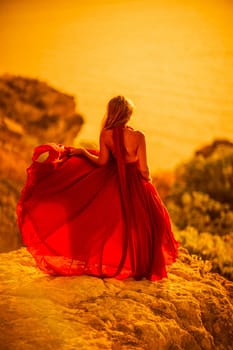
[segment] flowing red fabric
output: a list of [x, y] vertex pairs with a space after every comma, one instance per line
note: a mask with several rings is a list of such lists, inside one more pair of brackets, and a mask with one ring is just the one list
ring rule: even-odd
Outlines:
[[[27, 179], [17, 206], [18, 223], [24, 243], [36, 261], [40, 269], [49, 274], [56, 275], [74, 275], [87, 274], [102, 277], [115, 277], [119, 279], [130, 277], [137, 279], [146, 278], [150, 280], [158, 280], [167, 276], [166, 265], [175, 261], [177, 256], [178, 244], [172, 232], [168, 213], [153, 185], [149, 182], [143, 179], [136, 163], [125, 163], [124, 158], [123, 128], [113, 128], [114, 151], [106, 165], [97, 166], [83, 156], [69, 156], [69, 148], [62, 145], [52, 144], [38, 146], [34, 151], [32, 164], [27, 170]], [[43, 162], [39, 162], [38, 157], [45, 152], [49, 152], [48, 158]]]

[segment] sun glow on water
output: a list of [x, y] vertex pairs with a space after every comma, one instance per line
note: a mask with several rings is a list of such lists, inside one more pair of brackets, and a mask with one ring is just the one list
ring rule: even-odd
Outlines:
[[33, 3], [28, 0], [20, 1], [1, 1], [0, 12], [2, 39], [2, 48], [0, 73], [11, 73], [35, 77], [45, 80], [50, 84], [77, 97], [79, 110], [86, 116], [86, 124], [79, 138], [97, 141], [100, 124], [108, 99], [117, 94], [125, 94], [134, 101], [137, 110], [131, 123], [146, 132], [151, 169], [170, 168], [186, 157], [190, 155], [194, 148], [210, 141], [215, 137], [233, 138], [233, 101], [232, 97], [233, 83], [233, 6], [230, 2], [208, 1], [204, 3], [199, 0], [181, 1], [168, 0], [164, 1], [101, 1], [72, 1], [68, 2], [51, 0]]

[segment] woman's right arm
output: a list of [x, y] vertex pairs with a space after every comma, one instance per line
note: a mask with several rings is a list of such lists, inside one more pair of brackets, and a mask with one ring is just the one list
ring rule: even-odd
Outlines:
[[143, 178], [148, 181], [152, 181], [150, 174], [149, 167], [147, 161], [146, 143], [144, 134], [140, 132], [138, 132], [139, 134], [139, 140], [137, 152], [139, 169], [141, 173]]
[[110, 153], [108, 148], [106, 144], [106, 131], [104, 128], [101, 132], [100, 137], [100, 148], [99, 155], [97, 156], [91, 153], [87, 150], [84, 148], [74, 148], [70, 151], [69, 155], [80, 155], [84, 156], [94, 163], [95, 164], [100, 166], [105, 164], [108, 162]]

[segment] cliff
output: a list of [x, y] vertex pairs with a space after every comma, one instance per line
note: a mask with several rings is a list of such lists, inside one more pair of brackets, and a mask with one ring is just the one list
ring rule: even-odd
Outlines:
[[169, 268], [169, 278], [158, 282], [151, 282], [147, 280], [137, 281], [130, 279], [123, 281], [112, 279], [100, 279], [88, 276], [57, 277], [46, 275], [36, 267], [34, 261], [25, 248], [19, 250], [0, 254], [0, 273], [1, 295], [0, 320], [0, 349], [5, 350], [33, 350], [38, 349], [77, 350], [134, 350], [202, 350], [228, 350], [232, 349], [233, 329], [233, 310], [232, 301], [233, 283], [216, 274], [209, 273], [209, 263], [190, 256], [186, 250], [181, 248], [178, 261]]
[[17, 228], [16, 221], [15, 207], [26, 176], [26, 168], [30, 165], [33, 147], [41, 143], [52, 142], [70, 144], [80, 130], [84, 121], [82, 116], [76, 110], [76, 104], [73, 96], [58, 91], [44, 82], [33, 79], [17, 76], [5, 75], [0, 77], [0, 187], [0, 252], [8, 251], [17, 248], [21, 246], [21, 239]]
[[1, 126], [0, 131], [2, 144], [21, 140], [22, 139], [33, 142], [56, 142], [61, 143], [66, 142], [68, 136], [72, 133], [76, 135], [83, 123], [83, 118], [76, 110], [76, 104], [73, 96], [61, 92], [48, 85], [47, 83], [34, 79], [19, 76], [5, 75], [0, 77], [0, 116]]

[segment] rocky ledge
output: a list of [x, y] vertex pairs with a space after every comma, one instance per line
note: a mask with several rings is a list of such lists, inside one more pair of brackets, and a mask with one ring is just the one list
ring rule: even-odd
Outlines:
[[32, 350], [37, 349], [50, 350], [93, 350], [98, 349], [105, 350], [163, 350], [167, 349], [172, 350], [184, 349], [191, 350], [232, 349], [233, 329], [233, 312], [232, 299], [233, 283], [216, 274], [209, 273], [210, 265], [194, 256], [190, 256], [186, 250], [181, 247], [178, 261], [169, 268], [168, 278], [158, 282], [151, 282], [147, 280], [137, 281], [130, 279], [123, 281], [112, 279], [101, 279], [88, 276], [56, 277], [46, 275], [37, 268], [33, 259], [24, 247], [15, 251], [0, 254], [0, 349], [5, 350]]

